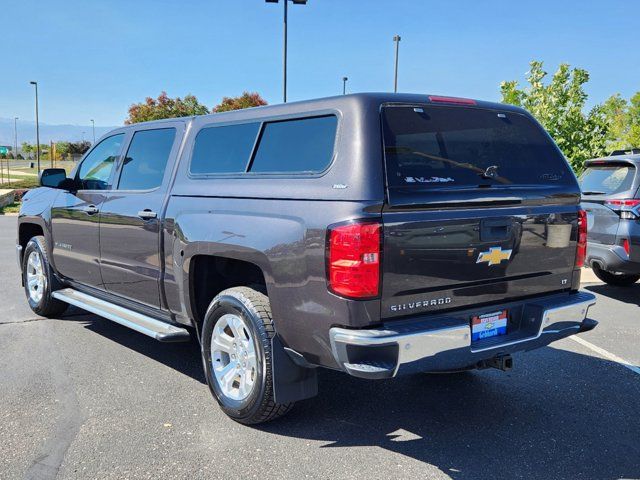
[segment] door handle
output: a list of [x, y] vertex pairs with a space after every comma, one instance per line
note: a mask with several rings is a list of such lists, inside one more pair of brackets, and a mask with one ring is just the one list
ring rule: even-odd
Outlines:
[[82, 210], [89, 215], [92, 215], [98, 212], [98, 208], [94, 205], [90, 205], [83, 207], [83, 209]]
[[148, 209], [143, 210], [138, 212], [138, 217], [143, 218], [141, 219], [147, 220], [157, 218], [157, 213]]

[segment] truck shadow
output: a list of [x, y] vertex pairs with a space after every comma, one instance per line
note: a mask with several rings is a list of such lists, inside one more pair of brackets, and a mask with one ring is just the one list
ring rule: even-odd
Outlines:
[[486, 371], [448, 375], [419, 375], [375, 382], [356, 379], [336, 372], [324, 371], [320, 374], [320, 394], [317, 398], [302, 402], [285, 418], [258, 428], [275, 434], [326, 442], [321, 448], [376, 446], [435, 466], [452, 479], [512, 478], [601, 478], [640, 478], [640, 419], [637, 413], [640, 402], [640, 382], [627, 369], [596, 358], [549, 347], [516, 357], [516, 369], [511, 372]]
[[[320, 448], [376, 447], [435, 466], [451, 478], [457, 480], [475, 479], [640, 478], [640, 381], [634, 374], [621, 366], [598, 358], [550, 347], [515, 356], [515, 368], [512, 372], [484, 371], [442, 375], [421, 374], [382, 381], [367, 381], [324, 369], [319, 370], [319, 396], [299, 403], [287, 417], [254, 428], [270, 434], [320, 442]], [[76, 311], [65, 316], [66, 320], [86, 322], [86, 328], [205, 384], [197, 342], [163, 344], [96, 316]], [[381, 461], [394, 461], [390, 456], [381, 454]]]
[[583, 288], [597, 294], [603, 295], [622, 302], [634, 305], [640, 305], [640, 282], [628, 287], [618, 287], [605, 284], [588, 285]]

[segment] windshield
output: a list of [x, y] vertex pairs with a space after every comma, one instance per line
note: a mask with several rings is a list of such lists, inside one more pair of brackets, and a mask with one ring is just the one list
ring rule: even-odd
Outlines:
[[525, 115], [514, 112], [455, 106], [421, 106], [389, 106], [384, 108], [382, 115], [388, 185], [393, 186], [468, 187], [519, 184], [569, 184], [575, 181], [567, 163], [549, 138], [539, 126]]
[[629, 190], [632, 186], [635, 170], [634, 166], [627, 164], [604, 164], [600, 165], [594, 165], [587, 167], [580, 177], [579, 181], [581, 189], [584, 195], [607, 195], [620, 193]]

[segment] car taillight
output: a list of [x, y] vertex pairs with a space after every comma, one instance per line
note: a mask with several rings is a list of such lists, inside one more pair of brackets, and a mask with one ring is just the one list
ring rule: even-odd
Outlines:
[[633, 220], [637, 219], [638, 215], [632, 210], [640, 204], [640, 199], [613, 199], [605, 201], [605, 205], [615, 211], [622, 219]]
[[628, 256], [630, 256], [630, 243], [628, 239], [626, 238], [624, 238], [622, 244], [623, 248]]
[[605, 205], [612, 207], [634, 207], [640, 205], [640, 199], [613, 199], [605, 201]]
[[585, 210], [578, 210], [578, 226], [577, 249], [575, 261], [575, 268], [583, 268], [586, 256], [587, 242], [587, 218]]
[[348, 224], [329, 227], [328, 234], [327, 271], [329, 290], [343, 297], [362, 299], [379, 296], [380, 279], [381, 234], [382, 227], [379, 223], [363, 222], [357, 222]]

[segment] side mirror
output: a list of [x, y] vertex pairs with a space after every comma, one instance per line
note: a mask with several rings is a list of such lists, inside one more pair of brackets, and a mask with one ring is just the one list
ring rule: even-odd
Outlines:
[[73, 183], [72, 179], [68, 179], [65, 169], [59, 168], [50, 168], [42, 170], [39, 180], [41, 186], [46, 187], [62, 189], [70, 189]]

